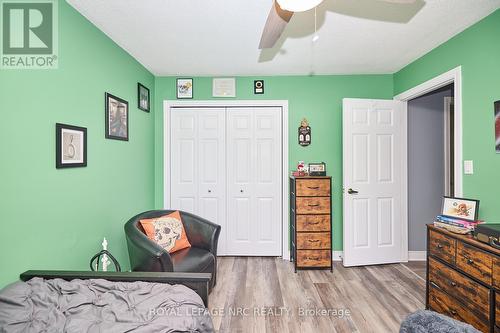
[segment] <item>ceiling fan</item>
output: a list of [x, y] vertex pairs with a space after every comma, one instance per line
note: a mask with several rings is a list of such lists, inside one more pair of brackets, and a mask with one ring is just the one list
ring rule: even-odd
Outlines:
[[[269, 14], [263, 30], [259, 46], [260, 49], [272, 48], [280, 37], [286, 26], [295, 12], [303, 12], [314, 8], [321, 4], [323, 0], [274, 0]], [[418, 0], [376, 0], [380, 1], [399, 4], [410, 4], [415, 2]]]

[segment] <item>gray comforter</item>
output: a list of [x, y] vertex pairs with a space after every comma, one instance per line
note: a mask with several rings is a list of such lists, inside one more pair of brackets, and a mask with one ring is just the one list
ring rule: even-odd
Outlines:
[[27, 282], [17, 282], [0, 291], [0, 332], [137, 332], [213, 332], [212, 320], [201, 299], [195, 292], [184, 286], [142, 282], [110, 282], [102, 279], [65, 281], [60, 279], [48, 280], [35, 278]]

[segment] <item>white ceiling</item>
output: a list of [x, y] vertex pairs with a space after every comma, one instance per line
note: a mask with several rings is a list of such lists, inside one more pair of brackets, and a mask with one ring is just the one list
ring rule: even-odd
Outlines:
[[317, 13], [319, 41], [312, 43], [314, 32], [314, 10], [295, 14], [275, 47], [264, 51], [257, 50], [261, 33], [273, 0], [66, 0], [74, 7], [155, 75], [190, 75], [194, 76], [253, 75], [393, 73], [494, 11], [500, 7], [500, 0], [418, 0], [414, 5], [402, 5], [385, 3], [377, 0], [326, 0], [318, 8]]

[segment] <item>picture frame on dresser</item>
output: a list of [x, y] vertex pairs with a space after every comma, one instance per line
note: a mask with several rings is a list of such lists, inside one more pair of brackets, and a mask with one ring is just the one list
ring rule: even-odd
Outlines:
[[332, 226], [331, 177], [325, 176], [290, 176], [290, 215], [291, 243], [291, 257], [294, 263], [294, 270], [296, 273], [298, 269], [328, 269], [333, 272], [332, 253]]

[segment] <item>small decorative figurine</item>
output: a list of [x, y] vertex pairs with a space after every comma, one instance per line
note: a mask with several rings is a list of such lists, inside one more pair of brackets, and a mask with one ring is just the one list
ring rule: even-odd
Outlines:
[[310, 145], [311, 141], [311, 129], [306, 118], [302, 118], [301, 125], [298, 129], [298, 137], [299, 145], [303, 146], [307, 146]]
[[[102, 258], [101, 259], [102, 264], [102, 268], [104, 272], [107, 272], [107, 268], [110, 263], [110, 261], [107, 255], [108, 254], [103, 254]], [[104, 251], [107, 251], [108, 242], [107, 241], [105, 237], [102, 243], [102, 246]]]

